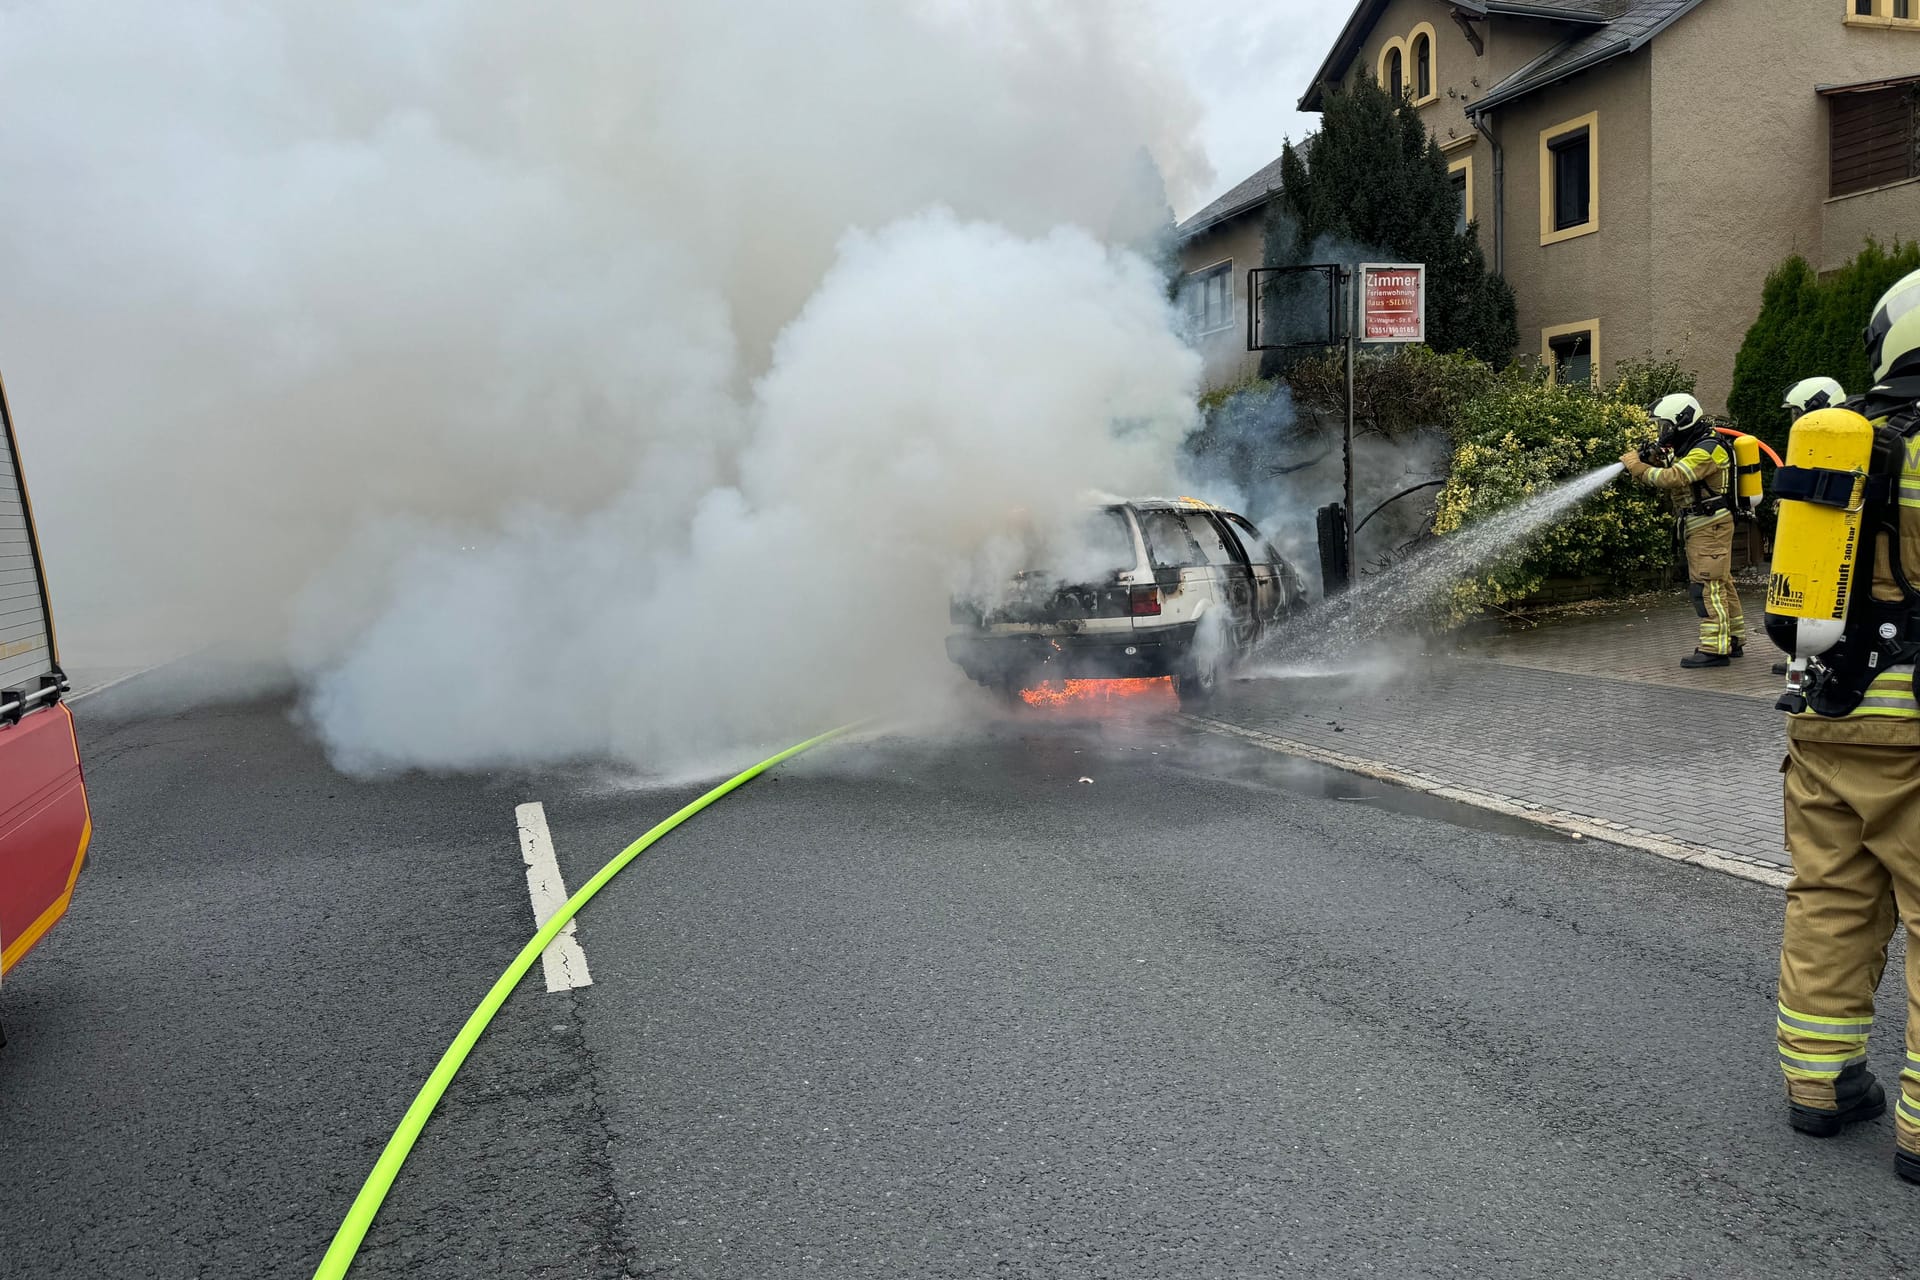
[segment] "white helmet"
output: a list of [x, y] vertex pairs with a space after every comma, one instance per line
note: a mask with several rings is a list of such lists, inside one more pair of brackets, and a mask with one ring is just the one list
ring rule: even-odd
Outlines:
[[1701, 405], [1693, 396], [1682, 393], [1675, 393], [1662, 398], [1649, 411], [1652, 417], [1668, 429], [1674, 431], [1683, 431], [1697, 423], [1703, 415]]
[[1920, 372], [1920, 270], [1908, 275], [1886, 292], [1876, 304], [1865, 334], [1869, 365], [1877, 382], [1883, 382], [1897, 375]]
[[1814, 377], [1797, 382], [1785, 395], [1782, 406], [1796, 419], [1803, 414], [1839, 405], [1847, 398], [1844, 389], [1837, 380], [1829, 377]]

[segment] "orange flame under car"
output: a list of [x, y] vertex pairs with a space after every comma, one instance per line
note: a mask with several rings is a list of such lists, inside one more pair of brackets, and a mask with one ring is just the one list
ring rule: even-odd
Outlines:
[[1178, 700], [1171, 677], [1145, 679], [1072, 679], [1061, 682], [1050, 682], [1021, 691], [1020, 697], [1028, 706], [1044, 708], [1062, 708], [1095, 712], [1108, 708], [1178, 710]]

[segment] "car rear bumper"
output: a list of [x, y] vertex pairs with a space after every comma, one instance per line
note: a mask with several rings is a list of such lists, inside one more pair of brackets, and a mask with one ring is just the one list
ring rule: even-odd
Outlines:
[[1196, 622], [1120, 633], [1047, 634], [1021, 633], [999, 635], [975, 632], [952, 634], [946, 640], [948, 656], [974, 681], [988, 685], [1044, 679], [1083, 678], [1150, 678], [1177, 674], [1192, 647], [1197, 626]]

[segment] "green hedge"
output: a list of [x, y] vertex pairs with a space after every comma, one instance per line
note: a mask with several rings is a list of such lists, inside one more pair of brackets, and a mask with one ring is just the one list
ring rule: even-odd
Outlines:
[[[1649, 360], [1621, 362], [1613, 383], [1597, 390], [1583, 383], [1555, 384], [1540, 369], [1516, 366], [1502, 372], [1485, 391], [1465, 402], [1453, 426], [1456, 449], [1449, 476], [1438, 502], [1434, 530], [1442, 538], [1556, 484], [1617, 460], [1623, 452], [1652, 438], [1655, 431], [1643, 405], [1673, 391], [1692, 391], [1694, 379], [1675, 363]], [[1448, 621], [1457, 621], [1484, 608], [1528, 597], [1552, 577], [1596, 578], [1615, 590], [1625, 590], [1673, 563], [1673, 519], [1667, 502], [1651, 488], [1623, 481], [1609, 485], [1474, 578], [1456, 582], [1440, 606]]]
[[1821, 280], [1803, 257], [1791, 257], [1768, 276], [1763, 288], [1761, 309], [1737, 356], [1728, 409], [1735, 422], [1784, 453], [1789, 423], [1780, 403], [1786, 389], [1806, 377], [1829, 376], [1838, 379], [1851, 395], [1861, 392], [1872, 382], [1861, 337], [1875, 302], [1890, 286], [1920, 266], [1920, 242], [1884, 248], [1870, 239], [1860, 254], [1842, 268]]

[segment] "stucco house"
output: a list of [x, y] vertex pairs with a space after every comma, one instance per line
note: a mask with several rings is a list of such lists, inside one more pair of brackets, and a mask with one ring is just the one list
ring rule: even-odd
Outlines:
[[1256, 374], [1260, 355], [1248, 350], [1248, 270], [1262, 265], [1266, 209], [1280, 186], [1280, 162], [1277, 158], [1234, 186], [1178, 226], [1183, 279], [1179, 296], [1185, 307], [1189, 336], [1205, 360], [1205, 378], [1208, 388], [1232, 385]]
[[[1739, 343], [1756, 315], [1765, 274], [1793, 252], [1827, 271], [1849, 259], [1867, 239], [1920, 238], [1920, 0], [1360, 0], [1299, 103], [1309, 112], [1364, 73], [1410, 98], [1450, 161], [1465, 218], [1476, 225], [1489, 259], [1515, 289], [1521, 353], [1536, 355], [1564, 376], [1603, 376], [1619, 358], [1674, 351], [1700, 372], [1702, 401], [1723, 408]], [[1239, 209], [1216, 201], [1182, 225], [1183, 263], [1195, 282], [1231, 258], [1244, 349], [1246, 268], [1259, 265], [1258, 237], [1238, 224], [1261, 221], [1273, 176], [1236, 187]], [[1218, 350], [1209, 349], [1209, 377], [1237, 375]]]

